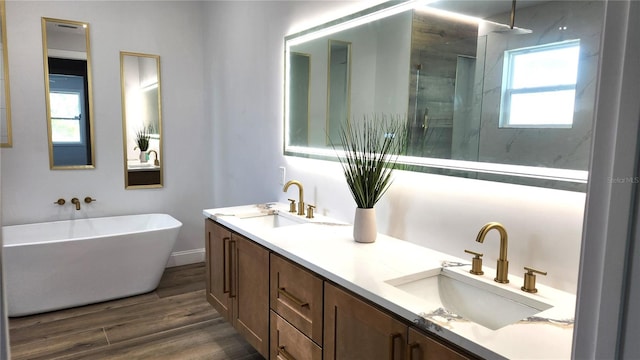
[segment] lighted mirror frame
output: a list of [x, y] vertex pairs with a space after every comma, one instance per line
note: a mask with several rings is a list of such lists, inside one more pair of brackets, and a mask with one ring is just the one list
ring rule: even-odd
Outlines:
[[12, 147], [11, 107], [10, 94], [9, 68], [8, 63], [8, 50], [6, 28], [6, 21], [5, 0], [0, 0], [0, 23], [1, 39], [2, 43], [0, 45], [2, 48], [2, 71], [1, 73], [3, 77], [2, 81], [3, 89], [2, 105], [0, 107], [0, 116], [1, 120], [0, 129], [0, 147]]
[[[44, 76], [45, 92], [46, 115], [48, 136], [50, 170], [70, 170], [91, 169], [95, 168], [94, 115], [93, 108], [92, 74], [90, 38], [90, 30], [89, 23], [85, 22], [50, 18], [43, 17], [41, 21], [42, 27], [43, 51]], [[72, 26], [83, 27], [85, 35], [86, 69], [87, 93], [84, 94], [88, 107], [87, 111], [90, 120], [84, 125], [89, 127], [89, 131], [84, 133], [89, 139], [85, 139], [85, 146], [89, 147], [88, 164], [76, 165], [56, 165], [54, 157], [54, 148], [52, 136], [52, 122], [50, 96], [51, 89], [50, 84], [49, 57], [47, 29], [47, 23], [55, 23]]]
[[[162, 146], [163, 142], [162, 127], [162, 102], [160, 60], [160, 56], [156, 55], [133, 52], [120, 51], [121, 96], [122, 102], [123, 157], [125, 189], [142, 189], [163, 188], [163, 155]], [[137, 95], [128, 92], [127, 80], [130, 69], [126, 68], [126, 57], [132, 58], [151, 59], [155, 61], [155, 76], [157, 81], [154, 85], [157, 90], [157, 108], [153, 115], [157, 115], [157, 133], [150, 134], [150, 142], [158, 145], [152, 148], [149, 153], [153, 150], [156, 154], [150, 154], [149, 158], [146, 163], [136, 162], [133, 155], [130, 156], [130, 150], [134, 150], [135, 146], [135, 133], [140, 127], [136, 126], [135, 129], [130, 129], [132, 118], [140, 119], [140, 114], [134, 115], [135, 109], [131, 108], [133, 100], [141, 100]], [[140, 71], [140, 66], [135, 70], [137, 75]]]
[[[586, 185], [588, 178], [588, 171], [553, 168], [470, 161], [408, 156], [401, 155], [398, 159], [402, 169], [414, 169], [421, 172], [431, 172], [473, 178], [473, 174], [483, 173], [483, 180], [490, 180], [582, 191], [586, 191]], [[319, 159], [336, 160], [336, 151], [330, 148], [316, 148], [290, 145], [289, 134], [290, 130], [289, 117], [289, 106], [290, 92], [288, 84], [289, 62], [293, 46], [365, 24], [377, 20], [401, 13], [429, 3], [434, 0], [410, 0], [406, 1], [390, 1], [341, 18], [285, 37], [285, 58], [284, 122], [283, 151], [284, 155]]]

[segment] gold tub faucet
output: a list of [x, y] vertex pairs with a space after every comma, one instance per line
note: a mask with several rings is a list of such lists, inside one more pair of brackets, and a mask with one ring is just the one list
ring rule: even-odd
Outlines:
[[508, 266], [507, 253], [508, 239], [507, 232], [503, 225], [499, 223], [495, 222], [489, 222], [482, 227], [479, 232], [477, 236], [476, 241], [482, 244], [486, 235], [490, 230], [495, 229], [499, 232], [500, 236], [500, 248], [499, 257], [497, 261], [497, 265], [495, 281], [499, 283], [508, 283]]
[[299, 190], [298, 209], [297, 215], [305, 215], [305, 211], [303, 195], [304, 193], [303, 189], [303, 185], [299, 181], [295, 180], [289, 180], [284, 186], [283, 191], [286, 192], [291, 185], [294, 185], [298, 186]]
[[72, 197], [71, 203], [75, 205], [76, 209], [76, 210], [80, 210], [81, 208], [80, 200], [78, 198], [74, 197], [73, 199]]

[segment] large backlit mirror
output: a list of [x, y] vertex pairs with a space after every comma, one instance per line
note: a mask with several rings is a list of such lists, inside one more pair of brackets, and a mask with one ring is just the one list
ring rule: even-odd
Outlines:
[[129, 189], [142, 188], [155, 188], [162, 187], [162, 142], [160, 57], [156, 55], [126, 52], [120, 52], [122, 97], [125, 188]]
[[12, 147], [11, 115], [10, 96], [8, 61], [8, 51], [6, 31], [5, 0], [0, 0], [0, 47], [3, 55], [0, 58], [0, 141], [0, 147]]
[[82, 169], [95, 168], [95, 151], [93, 139], [93, 112], [91, 62], [90, 47], [89, 24], [84, 22], [46, 18], [42, 18], [45, 88], [50, 165], [51, 169]]
[[389, 2], [345, 18], [285, 37], [285, 155], [334, 159], [334, 151], [325, 138], [332, 135], [331, 124], [345, 121], [330, 114], [335, 97], [328, 98], [334, 74], [328, 52], [334, 52], [334, 44], [350, 44], [349, 59], [351, 66], [349, 80], [351, 89], [343, 103], [348, 105], [348, 122], [371, 115], [399, 116], [407, 121], [407, 148], [400, 158], [404, 169], [440, 174], [582, 191], [586, 188], [600, 53], [604, 11], [603, 1], [525, 0], [514, 1], [494, 0], [442, 0]]

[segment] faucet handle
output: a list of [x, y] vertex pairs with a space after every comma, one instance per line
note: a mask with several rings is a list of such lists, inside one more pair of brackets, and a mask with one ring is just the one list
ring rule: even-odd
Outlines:
[[55, 202], [53, 203], [59, 205], [64, 205], [66, 203], [65, 199], [61, 198], [60, 198]]
[[296, 200], [294, 199], [288, 199], [289, 202], [290, 200], [290, 208], [289, 212], [293, 213], [297, 211], [296, 208]]
[[308, 219], [314, 218], [314, 212], [315, 206], [310, 204], [308, 204], [307, 207], [307, 213], [306, 218], [310, 218]]
[[536, 277], [535, 273], [545, 276], [547, 275], [547, 272], [542, 271], [538, 270], [528, 267], [523, 268], [527, 271], [524, 276], [524, 286], [521, 287], [521, 290], [530, 293], [537, 293], [536, 284]]
[[476, 275], [483, 275], [484, 273], [482, 269], [482, 258], [481, 258], [484, 254], [475, 252], [465, 249], [464, 251], [467, 253], [474, 255], [474, 257], [472, 260], [472, 266], [471, 270], [469, 270], [470, 273]]
[[84, 202], [88, 204], [92, 202], [96, 201], [98, 200], [91, 198], [93, 197], [88, 196], [84, 198]]

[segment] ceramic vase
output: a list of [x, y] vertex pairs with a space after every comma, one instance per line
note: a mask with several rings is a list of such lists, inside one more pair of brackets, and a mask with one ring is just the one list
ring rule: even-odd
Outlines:
[[366, 243], [371, 243], [375, 242], [377, 235], [376, 217], [375, 208], [357, 208], [356, 210], [353, 229], [353, 234], [355, 242]]
[[148, 160], [147, 155], [147, 151], [140, 151], [139, 159], [140, 163], [146, 163]]

